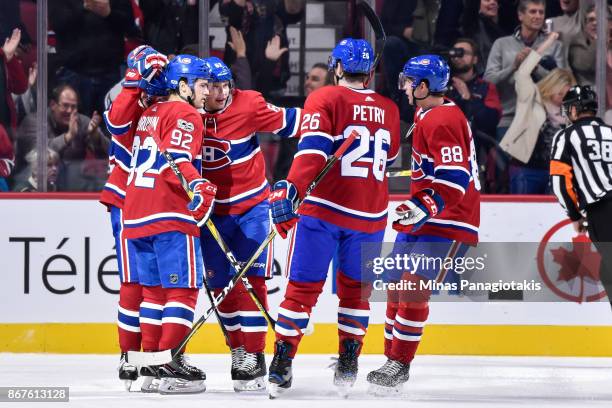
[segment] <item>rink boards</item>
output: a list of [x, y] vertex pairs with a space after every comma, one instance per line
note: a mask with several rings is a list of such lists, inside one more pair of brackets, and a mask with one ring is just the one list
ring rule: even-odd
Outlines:
[[[10, 195], [0, 196], [0, 212], [3, 216], [0, 244], [2, 263], [0, 280], [3, 290], [0, 317], [0, 352], [114, 353], [118, 351], [115, 321], [118, 283], [109, 216], [93, 195]], [[429, 322], [419, 351], [423, 354], [594, 356], [612, 356], [612, 315], [607, 301], [591, 302], [587, 297], [580, 303], [568, 299], [562, 292], [582, 285], [579, 277], [561, 282], [553, 276], [548, 281], [552, 302], [494, 301], [439, 296], [432, 302]], [[522, 261], [537, 262], [540, 255], [536, 249], [549, 241], [571, 241], [574, 234], [559, 205], [549, 197], [511, 197], [490, 196], [484, 198], [481, 207], [481, 241], [486, 242], [531, 242], [533, 249], [520, 254], [520, 258], [499, 266], [498, 275], [513, 277]], [[337, 300], [329, 278], [313, 314], [315, 333], [304, 340], [299, 350], [314, 353], [334, 353], [337, 349]], [[286, 283], [284, 276], [287, 241], [275, 240], [275, 268], [277, 275], [268, 283], [270, 305], [274, 316]], [[374, 302], [372, 306], [370, 326], [365, 345], [365, 353], [382, 353], [383, 347], [384, 302]], [[190, 352], [225, 352], [225, 346], [219, 327], [211, 320], [200, 332], [190, 346]], [[395, 234], [389, 227], [384, 240], [392, 242]], [[201, 296], [199, 315], [207, 301]], [[400, 197], [395, 197], [389, 208], [394, 209]]]

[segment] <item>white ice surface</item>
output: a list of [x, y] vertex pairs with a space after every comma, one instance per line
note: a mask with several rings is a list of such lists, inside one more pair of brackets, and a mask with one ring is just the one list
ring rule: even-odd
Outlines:
[[[0, 354], [0, 386], [70, 386], [70, 403], [53, 403], [51, 407], [71, 406], [99, 408], [182, 407], [239, 408], [256, 407], [311, 408], [440, 407], [612, 407], [612, 358], [469, 357], [417, 356], [411, 367], [411, 377], [401, 396], [394, 398], [376, 398], [367, 394], [366, 373], [384, 363], [383, 356], [367, 355], [361, 357], [359, 379], [347, 400], [338, 397], [332, 385], [332, 371], [327, 367], [331, 361], [328, 355], [298, 355], [294, 362], [294, 381], [292, 389], [276, 400], [269, 400], [266, 394], [250, 395], [233, 393], [229, 376], [229, 355], [193, 355], [190, 361], [207, 372], [207, 391], [202, 395], [166, 396], [125, 391], [116, 373], [117, 356], [95, 355]], [[29, 406], [40, 407], [48, 404], [34, 403], [5, 404], [0, 402], [0, 406], [20, 408]], [[267, 356], [268, 365], [272, 356]]]

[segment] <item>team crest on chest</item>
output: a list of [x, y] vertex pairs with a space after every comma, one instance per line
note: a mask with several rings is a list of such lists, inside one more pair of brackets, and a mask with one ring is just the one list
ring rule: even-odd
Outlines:
[[232, 161], [229, 156], [229, 153], [231, 149], [231, 144], [229, 141], [212, 138], [204, 138], [203, 145], [202, 165], [204, 170], [213, 170], [221, 168], [231, 164]]

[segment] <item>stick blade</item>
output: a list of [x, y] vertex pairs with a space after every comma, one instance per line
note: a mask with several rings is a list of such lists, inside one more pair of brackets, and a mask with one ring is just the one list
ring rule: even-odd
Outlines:
[[157, 352], [150, 352], [128, 351], [128, 357], [127, 361], [131, 364], [139, 366], [146, 366], [161, 365], [166, 364], [172, 361], [172, 350], [165, 350]]

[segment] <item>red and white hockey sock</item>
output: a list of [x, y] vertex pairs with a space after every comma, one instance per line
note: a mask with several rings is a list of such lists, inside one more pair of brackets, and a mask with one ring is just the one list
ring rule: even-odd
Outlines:
[[421, 303], [419, 304], [413, 303], [406, 307], [400, 306], [396, 315], [393, 330], [393, 342], [391, 352], [391, 358], [406, 364], [410, 363], [413, 359], [419, 345], [423, 331], [429, 312], [429, 307], [427, 303]]
[[[230, 344], [228, 346], [232, 349], [237, 348], [243, 344], [242, 332], [240, 330], [240, 305], [242, 296], [248, 296], [242, 282], [238, 282], [234, 288], [227, 295], [219, 305], [218, 309], [221, 320], [227, 332]], [[222, 288], [219, 288], [213, 291], [216, 298], [222, 291]]]
[[166, 303], [164, 304], [162, 316], [162, 335], [159, 344], [160, 350], [170, 349], [178, 346], [184, 337], [192, 327], [198, 294], [198, 289], [192, 288], [173, 288], [169, 289], [164, 289], [166, 296]]
[[139, 318], [139, 311], [142, 300], [142, 287], [136, 283], [121, 283], [119, 296], [118, 315], [118, 335], [120, 348], [122, 352], [133, 351], [139, 351], [141, 346], [141, 332]]
[[393, 332], [394, 325], [397, 312], [398, 308], [398, 303], [394, 302], [387, 301], [386, 314], [384, 330], [384, 355], [388, 358], [392, 358]]
[[339, 298], [338, 321], [339, 353], [344, 352], [344, 341], [347, 339], [354, 339], [363, 345], [363, 339], [368, 329], [370, 311], [368, 298], [371, 291], [371, 285], [350, 278], [340, 271], [337, 272], [337, 294]]
[[290, 357], [294, 357], [309, 320], [312, 309], [316, 303], [325, 281], [315, 282], [298, 282], [290, 280], [287, 286], [284, 299], [281, 303], [278, 312], [278, 318], [275, 328], [277, 341], [282, 340], [290, 344], [292, 347], [290, 351]]
[[[240, 315], [240, 330], [242, 333], [242, 337], [246, 351], [250, 353], [256, 353], [263, 352], [265, 348], [265, 343], [268, 325], [264, 316], [245, 289], [245, 293], [241, 300]], [[249, 276], [248, 280], [252, 287], [255, 294], [262, 303], [262, 306], [267, 309], [267, 289], [264, 277]]]
[[142, 290], [143, 300], [140, 305], [139, 319], [142, 336], [142, 349], [145, 351], [159, 351], [159, 342], [162, 332], [162, 313], [165, 302], [165, 294], [161, 286], [143, 286]]

